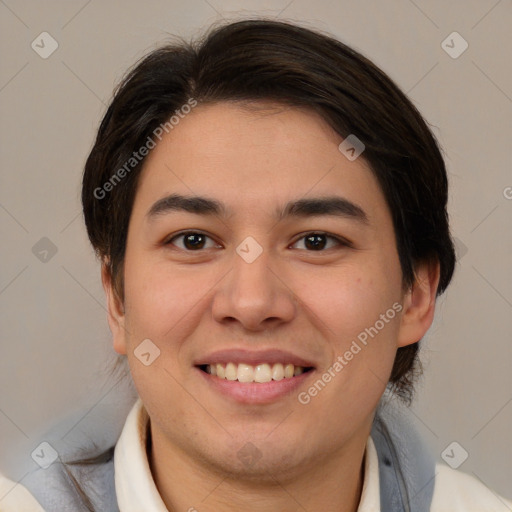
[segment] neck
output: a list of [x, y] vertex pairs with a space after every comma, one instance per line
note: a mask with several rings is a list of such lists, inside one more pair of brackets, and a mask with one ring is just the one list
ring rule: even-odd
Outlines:
[[342, 453], [332, 453], [322, 459], [318, 458], [288, 472], [266, 472], [262, 477], [241, 479], [239, 475], [223, 472], [191, 457], [169, 442], [163, 435], [149, 428], [148, 458], [155, 483], [168, 511], [232, 512], [242, 510], [249, 512], [266, 512], [270, 510], [279, 510], [283, 512], [295, 512], [299, 510], [321, 510], [325, 512], [356, 512], [360, 501], [364, 478], [364, 456], [366, 444], [369, 433], [354, 440], [349, 447], [345, 447]]

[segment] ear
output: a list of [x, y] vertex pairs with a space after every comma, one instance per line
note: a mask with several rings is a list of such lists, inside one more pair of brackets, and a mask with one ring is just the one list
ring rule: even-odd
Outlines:
[[112, 278], [109, 268], [106, 262], [102, 262], [101, 275], [103, 287], [106, 295], [107, 302], [108, 322], [113, 338], [113, 347], [116, 352], [120, 354], [126, 354], [126, 340], [125, 319], [124, 308], [113, 287]]
[[417, 266], [415, 272], [415, 281], [407, 291], [404, 296], [403, 303], [403, 310], [399, 332], [397, 346], [401, 347], [409, 345], [419, 341], [425, 334], [430, 327], [433, 321], [435, 309], [436, 294], [440, 277], [440, 263], [436, 260], [422, 263]]

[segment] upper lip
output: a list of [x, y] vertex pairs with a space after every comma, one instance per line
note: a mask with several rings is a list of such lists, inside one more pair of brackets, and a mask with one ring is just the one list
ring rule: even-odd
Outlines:
[[266, 363], [273, 364], [277, 363], [288, 364], [293, 364], [294, 366], [309, 367], [315, 367], [314, 363], [291, 352], [277, 349], [270, 349], [257, 351], [244, 349], [225, 349], [212, 352], [198, 359], [193, 365], [200, 366], [210, 364], [225, 364], [229, 363], [254, 365]]

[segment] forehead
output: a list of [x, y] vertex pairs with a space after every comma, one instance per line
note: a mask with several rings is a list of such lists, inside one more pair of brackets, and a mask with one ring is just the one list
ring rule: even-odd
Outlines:
[[137, 191], [136, 205], [146, 205], [173, 192], [189, 195], [214, 197], [226, 205], [230, 214], [242, 210], [275, 212], [276, 205], [303, 197], [338, 194], [351, 197], [354, 202], [365, 202], [369, 210], [386, 206], [377, 182], [367, 162], [361, 157], [351, 162], [337, 149], [343, 139], [316, 113], [310, 110], [271, 104], [255, 103], [246, 105], [228, 102], [197, 106], [166, 134], [146, 158]]

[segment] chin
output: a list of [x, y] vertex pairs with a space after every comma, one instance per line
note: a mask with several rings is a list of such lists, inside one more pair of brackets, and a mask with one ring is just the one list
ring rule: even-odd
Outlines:
[[[209, 448], [207, 453], [203, 453], [201, 462], [206, 466], [226, 479], [236, 480], [238, 484], [242, 481], [249, 483], [273, 484], [291, 481], [301, 474], [307, 471], [310, 461], [318, 464], [319, 456], [317, 451], [314, 458], [304, 452], [304, 442], [298, 439], [296, 444], [291, 446], [289, 436], [285, 445], [282, 438], [273, 442], [263, 439], [248, 440], [244, 435], [244, 440], [239, 442], [231, 440], [230, 446], [220, 451], [213, 452]], [[307, 447], [312, 447], [309, 442]]]

